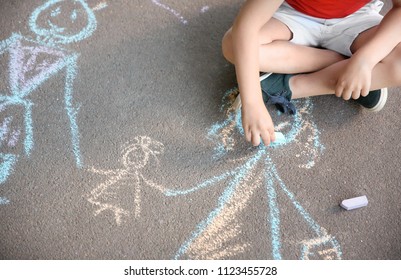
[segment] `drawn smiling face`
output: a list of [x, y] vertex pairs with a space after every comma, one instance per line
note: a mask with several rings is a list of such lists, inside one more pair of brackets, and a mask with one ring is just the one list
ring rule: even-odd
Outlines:
[[50, 0], [35, 10], [32, 14], [29, 23], [31, 30], [38, 35], [43, 37], [47, 40], [55, 43], [66, 44], [79, 41], [89, 37], [96, 28], [96, 20], [94, 14], [85, 1], [81, 0]]

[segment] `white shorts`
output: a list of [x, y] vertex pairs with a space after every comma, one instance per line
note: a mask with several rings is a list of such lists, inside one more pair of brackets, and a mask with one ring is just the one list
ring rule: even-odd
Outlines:
[[373, 0], [354, 13], [344, 18], [326, 19], [318, 18], [306, 15], [296, 10], [285, 2], [282, 4], [273, 16], [273, 17], [286, 25], [292, 33], [292, 37], [291, 42], [302, 45], [323, 48], [332, 50], [347, 56], [352, 56], [350, 48], [353, 42], [360, 33], [377, 25], [381, 22], [383, 16], [379, 13], [383, 6], [383, 2], [377, 0]]

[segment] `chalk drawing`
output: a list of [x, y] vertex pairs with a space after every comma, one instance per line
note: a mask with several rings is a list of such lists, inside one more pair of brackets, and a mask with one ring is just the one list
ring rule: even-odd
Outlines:
[[[23, 133], [24, 156], [29, 157], [34, 146], [34, 126], [32, 118], [32, 108], [34, 104], [29, 98], [32, 93], [45, 82], [65, 69], [64, 98], [64, 104], [70, 127], [71, 146], [76, 166], [81, 168], [83, 164], [79, 141], [79, 130], [77, 120], [79, 106], [73, 102], [73, 88], [78, 69], [77, 62], [79, 54], [73, 51], [64, 49], [62, 45], [73, 43], [86, 39], [93, 33], [97, 25], [96, 19], [93, 11], [84, 0], [49, 0], [34, 10], [29, 19], [29, 26], [32, 32], [36, 34], [36, 39], [15, 33], [9, 38], [0, 42], [0, 56], [8, 51], [9, 57], [9, 84], [10, 92], [0, 94], [0, 108], [4, 109], [11, 106], [20, 106], [23, 110], [23, 124], [20, 130], [10, 131], [8, 145], [12, 146], [17, 144], [19, 138]], [[0, 183], [4, 183], [13, 170], [19, 155], [2, 153], [0, 157]], [[7, 119], [13, 117], [9, 116], [3, 121], [2, 132], [2, 137], [9, 131], [5, 130]], [[94, 7], [101, 10], [108, 5], [103, 2]]]
[[18, 156], [16, 155], [10, 154], [0, 153], [0, 184], [5, 183], [9, 175], [13, 172], [14, 168], [15, 165], [18, 158]]
[[[188, 24], [188, 20], [183, 16], [182, 17], [181, 13], [158, 0], [151, 0], [154, 4], [161, 8], [166, 10], [175, 16], [182, 24], [186, 25]], [[206, 13], [210, 8], [208, 5], [204, 6], [200, 9], [200, 13]]]
[[[4, 119], [0, 122], [0, 150], [3, 152], [0, 152], [0, 184], [4, 183], [7, 179], [14, 169], [15, 164], [17, 160], [18, 156], [12, 153], [13, 149], [17, 144], [20, 134], [20, 129], [13, 124], [13, 116], [6, 115], [1, 117]], [[5, 107], [0, 105], [0, 112], [2, 115], [5, 114]]]
[[[113, 170], [100, 170], [92, 167], [89, 171], [106, 177], [106, 180], [100, 184], [86, 197], [89, 202], [96, 207], [95, 216], [105, 211], [111, 211], [114, 215], [115, 221], [117, 225], [121, 225], [124, 217], [129, 217], [133, 211], [134, 215], [134, 218], [139, 218], [141, 213], [141, 188], [144, 186], [152, 187], [163, 193], [165, 189], [150, 180], [145, 178], [141, 171], [147, 165], [152, 156], [158, 162], [157, 155], [164, 153], [164, 145], [146, 136], [135, 137], [133, 142], [127, 143], [123, 148], [121, 152], [121, 163], [124, 168]], [[117, 192], [124, 192], [124, 196], [131, 191], [133, 195], [134, 205], [132, 210], [120, 206], [120, 202], [116, 198]], [[128, 192], [126, 189], [122, 190], [123, 186], [128, 187]]]
[[208, 11], [209, 10], [209, 6], [205, 6], [201, 8], [201, 13], [204, 13]]
[[[319, 154], [324, 150], [319, 138], [319, 132], [311, 117], [312, 103], [310, 99], [296, 102], [299, 112], [289, 121], [279, 124], [275, 129], [285, 134], [286, 141], [279, 144], [273, 144], [268, 147], [262, 145], [249, 155], [235, 161], [241, 163], [238, 167], [203, 182], [195, 187], [184, 190], [177, 190], [165, 189], [165, 196], [176, 196], [187, 195], [208, 187], [213, 186], [224, 180], [229, 182], [217, 202], [217, 206], [209, 214], [206, 218], [199, 223], [189, 237], [178, 250], [174, 258], [179, 259], [187, 258], [194, 259], [218, 259], [231, 257], [243, 252], [251, 244], [241, 242], [240, 235], [242, 231], [237, 218], [250, 202], [252, 195], [259, 189], [265, 189], [268, 201], [269, 218], [266, 222], [270, 230], [271, 256], [275, 259], [283, 259], [282, 250], [280, 219], [280, 206], [277, 199], [279, 195], [284, 197], [294, 208], [308, 227], [315, 234], [309, 240], [299, 240], [299, 254], [301, 259], [317, 258], [322, 259], [341, 259], [342, 254], [340, 246], [335, 237], [329, 234], [324, 228], [317, 224], [306, 210], [301, 205], [283, 181], [277, 170], [272, 158], [273, 151], [279, 148], [290, 144], [299, 146], [303, 151], [295, 156], [307, 159], [306, 163], [299, 166], [303, 168], [310, 168], [314, 166]], [[215, 153], [218, 158], [235, 149], [235, 133], [243, 134], [241, 122], [241, 113], [228, 107], [225, 121], [214, 124], [209, 130], [208, 137], [217, 144]], [[238, 92], [236, 88], [225, 93], [223, 108], [227, 108], [235, 97]]]
[[0, 205], [6, 205], [10, 203], [11, 202], [7, 199], [2, 197], [0, 197]]
[[108, 5], [107, 3], [104, 2], [100, 3], [91, 9], [95, 11], [103, 9], [107, 7]]
[[152, 0], [153, 3], [162, 8], [168, 11], [174, 15], [182, 24], [186, 25], [188, 22], [179, 12], [165, 4], [161, 3], [161, 1], [157, 0]]
[[[29, 22], [29, 26], [32, 31], [39, 36], [41, 42], [45, 41], [49, 45], [67, 44], [80, 41], [92, 35], [92, 33], [96, 30], [97, 22], [93, 11], [84, 0], [51, 0], [46, 2], [32, 13]], [[84, 23], [77, 26], [73, 24], [79, 15]]]
[[[13, 120], [13, 116], [8, 116], [3, 119], [3, 123], [0, 124], [0, 148], [4, 146], [13, 147], [15, 147], [19, 138], [20, 134], [20, 129], [16, 128], [10, 128], [10, 126]], [[0, 107], [0, 111], [1, 113], [1, 109]]]

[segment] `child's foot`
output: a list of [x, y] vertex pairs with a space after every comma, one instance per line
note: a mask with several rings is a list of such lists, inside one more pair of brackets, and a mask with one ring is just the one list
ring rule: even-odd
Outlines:
[[361, 96], [355, 101], [368, 110], [372, 112], [377, 112], [381, 110], [384, 106], [386, 104], [388, 92], [387, 88], [381, 88], [383, 89], [374, 90], [369, 92], [369, 94], [365, 97]]
[[288, 74], [279, 74], [274, 73], [270, 74], [266, 74], [261, 77], [261, 86], [264, 100], [266, 104], [272, 104], [276, 106], [280, 111], [284, 113], [288, 112], [291, 114], [295, 114], [296, 110], [295, 106], [290, 102], [292, 95], [289, 84], [289, 79], [294, 75]]

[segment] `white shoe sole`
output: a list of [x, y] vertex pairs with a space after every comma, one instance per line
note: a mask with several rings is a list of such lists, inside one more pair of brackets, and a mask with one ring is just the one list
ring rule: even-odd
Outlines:
[[367, 110], [371, 112], [380, 112], [378, 111], [382, 110], [386, 103], [388, 94], [388, 89], [386, 88], [382, 88], [381, 91], [381, 93], [379, 101], [373, 108], [364, 108]]

